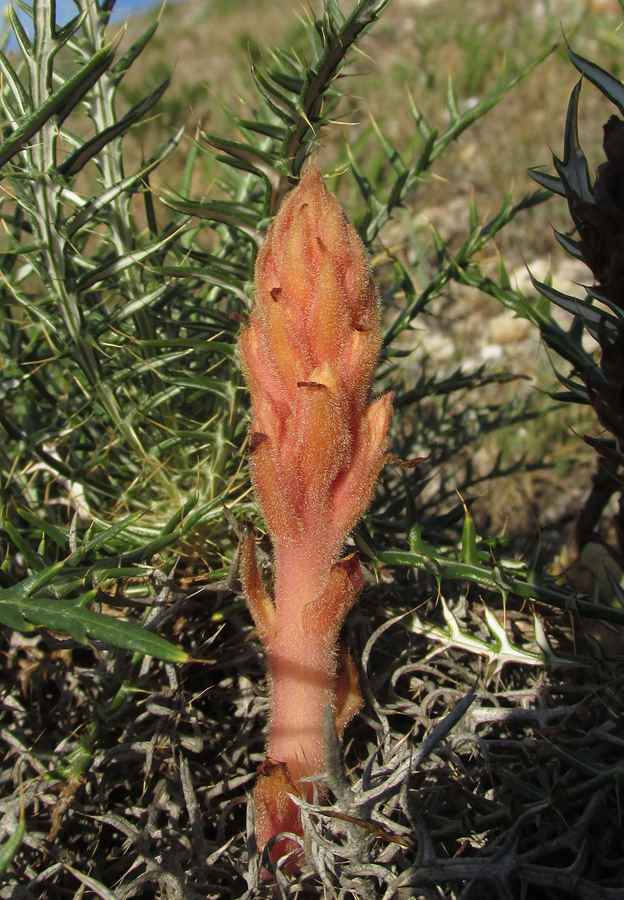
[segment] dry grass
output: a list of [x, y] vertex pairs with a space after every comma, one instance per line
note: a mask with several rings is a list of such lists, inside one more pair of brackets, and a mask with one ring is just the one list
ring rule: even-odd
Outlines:
[[[439, 897], [531, 897], [618, 898], [623, 848], [615, 787], [621, 768], [622, 683], [606, 672], [568, 669], [555, 674], [511, 664], [499, 675], [484, 670], [477, 655], [431, 647], [409, 630], [415, 586], [385, 582], [380, 588], [368, 590], [351, 625], [355, 642], [364, 649], [362, 678], [366, 707], [347, 733], [346, 773], [336, 757], [329, 779], [337, 801], [331, 808], [309, 809], [306, 846], [316, 869], [274, 889], [263, 888], [252, 841], [246, 839], [246, 796], [262, 758], [266, 707], [260, 651], [244, 616], [231, 616], [220, 629], [207, 615], [220, 605], [202, 591], [187, 601], [175, 627], [176, 635], [198, 660], [180, 668], [149, 663], [133, 668], [124, 654], [60, 646], [15, 635], [3, 644], [2, 738], [8, 752], [1, 779], [4, 837], [16, 826], [22, 803], [28, 810], [28, 833], [1, 897], [13, 900], [97, 895], [103, 897], [232, 898], [318, 896], [366, 898]], [[476, 596], [455, 608], [476, 635], [485, 639], [481, 604]], [[527, 616], [510, 608], [509, 619], [516, 641], [522, 641]], [[550, 632], [565, 647], [565, 620], [550, 622]], [[116, 692], [125, 683], [124, 700]]]

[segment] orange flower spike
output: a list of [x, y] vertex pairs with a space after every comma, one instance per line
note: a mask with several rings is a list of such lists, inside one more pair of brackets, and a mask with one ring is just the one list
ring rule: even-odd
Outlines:
[[[283, 202], [256, 261], [254, 309], [238, 343], [243, 372], [251, 393], [253, 417], [250, 440], [252, 481], [272, 540], [274, 579], [271, 593], [260, 582], [252, 536], [246, 534], [241, 569], [243, 587], [267, 655], [271, 694], [271, 719], [267, 753], [254, 793], [257, 815], [257, 839], [260, 849], [279, 831], [302, 832], [298, 808], [287, 794], [313, 799], [313, 785], [299, 780], [323, 772], [323, 713], [330, 706], [339, 734], [361, 705], [355, 669], [341, 635], [344, 620], [364, 584], [357, 555], [340, 558], [346, 535], [368, 506], [383, 462], [392, 409], [390, 394], [370, 403], [371, 386], [381, 343], [379, 301], [363, 246], [356, 232], [317, 170], [311, 170]], [[281, 840], [273, 848], [274, 859], [296, 847], [292, 841]]]

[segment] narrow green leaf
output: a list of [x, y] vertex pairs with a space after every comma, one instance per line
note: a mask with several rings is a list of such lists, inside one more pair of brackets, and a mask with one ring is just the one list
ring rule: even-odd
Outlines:
[[0, 876], [4, 873], [15, 857], [26, 834], [26, 823], [23, 809], [21, 809], [17, 827], [13, 833], [0, 847]]
[[162, 145], [138, 171], [114, 184], [85, 204], [66, 220], [65, 229], [69, 237], [82, 227], [102, 209], [110, 205], [119, 196], [124, 193], [130, 194], [136, 192], [143, 184], [145, 177], [165, 159], [178, 145], [184, 133], [184, 125], [172, 137], [169, 141]]
[[472, 232], [476, 231], [479, 227], [479, 217], [477, 207], [473, 197], [471, 199], [469, 213], [469, 227]]
[[622, 115], [624, 115], [624, 86], [622, 82], [596, 64], [575, 53], [572, 49], [568, 47], [568, 54], [570, 59], [579, 72], [600, 90], [609, 100], [615, 104]]
[[109, 45], [96, 53], [73, 77], [67, 81], [42, 104], [40, 108], [28, 116], [9, 138], [0, 145], [0, 167], [4, 166], [42, 127], [50, 119], [55, 116], [59, 118], [59, 124], [79, 102], [108, 67], [114, 58], [114, 49]]
[[139, 297], [115, 311], [107, 323], [107, 327], [110, 325], [118, 325], [125, 320], [136, 315], [137, 313], [147, 309], [151, 306], [160, 302], [169, 291], [169, 287], [166, 283], [160, 285], [155, 289], [151, 291], [147, 291], [143, 296]]
[[131, 108], [122, 118], [87, 141], [58, 166], [57, 170], [61, 176], [68, 179], [78, 173], [87, 162], [103, 150], [109, 143], [126, 133], [131, 126], [142, 119], [149, 110], [155, 105], [165, 92], [170, 83], [170, 78], [167, 78], [152, 92], [140, 102]]
[[45, 534], [52, 539], [57, 546], [65, 550], [67, 547], [67, 534], [62, 531], [49, 521], [38, 517], [28, 509], [24, 507], [17, 507], [17, 513], [26, 521]]
[[602, 325], [608, 324], [617, 329], [618, 321], [616, 317], [604, 310], [599, 309], [586, 301], [566, 294], [554, 288], [532, 278], [532, 282], [538, 291], [552, 303], [580, 318], [588, 329], [597, 334], [598, 328]]
[[477, 539], [474, 521], [466, 505], [464, 504], [465, 517], [462, 532], [461, 544], [459, 557], [461, 562], [476, 566], [479, 564], [477, 548]]
[[55, 33], [56, 41], [59, 46], [66, 44], [81, 27], [87, 16], [87, 10], [85, 9], [75, 16], [60, 28], [56, 28]]
[[539, 317], [544, 321], [552, 319], [551, 306], [549, 299], [542, 294], [539, 294], [537, 300], [536, 307], [536, 311]]
[[456, 91], [451, 77], [449, 76], [447, 80], [446, 95], [446, 101], [451, 123], [456, 121], [460, 118], [460, 113]]
[[528, 173], [533, 180], [541, 186], [550, 191], [560, 196], [565, 197], [566, 195], [565, 189], [560, 177], [543, 172], [536, 168], [528, 168]]
[[36, 596], [38, 589], [52, 583], [55, 576], [60, 575], [66, 563], [62, 562], [9, 588], [0, 589], [0, 622], [19, 631], [29, 631], [36, 627], [44, 627], [70, 636], [81, 643], [86, 643], [89, 638], [136, 652], [174, 662], [182, 662], [188, 657], [183, 651], [162, 638], [133, 623], [122, 620], [114, 616], [95, 612], [82, 606], [81, 602], [88, 602], [93, 595], [90, 591], [87, 598], [80, 596], [65, 600], [54, 597], [44, 597]]
[[412, 552], [422, 556], [427, 556], [435, 552], [433, 546], [423, 539], [420, 525], [414, 520], [408, 532], [408, 543]]
[[12, 3], [8, 7], [8, 17], [16, 39], [23, 57], [27, 60], [31, 55], [32, 43], [18, 16]]
[[279, 91], [265, 79], [253, 64], [251, 70], [258, 89], [268, 105], [284, 122], [290, 125], [295, 121], [298, 116], [296, 104]]
[[4, 518], [2, 526], [17, 549], [24, 557], [30, 569], [36, 572], [40, 572], [45, 566], [45, 562], [33, 549], [26, 538], [13, 525], [8, 518]]
[[83, 888], [86, 888], [101, 900], [118, 900], [118, 895], [113, 892], [98, 880], [91, 876], [86, 874], [66, 863], [64, 863], [65, 870], [73, 875], [81, 885], [81, 893]]
[[373, 127], [377, 136], [378, 141], [381, 147], [389, 161], [393, 169], [398, 176], [403, 176], [407, 173], [407, 168], [400, 155], [387, 138], [377, 124], [373, 119]]
[[197, 374], [188, 375], [186, 376], [181, 373], [177, 373], [169, 377], [168, 375], [163, 376], [165, 381], [172, 382], [176, 385], [208, 392], [223, 398], [228, 399], [232, 396], [232, 384], [229, 380], [227, 381]]
[[268, 77], [278, 86], [298, 95], [303, 89], [305, 82], [303, 78], [291, 75], [269, 67], [267, 70]]
[[213, 201], [200, 202], [187, 200], [179, 200], [172, 198], [163, 198], [163, 202], [171, 208], [188, 215], [232, 226], [249, 235], [256, 242], [258, 238], [257, 226], [260, 222], [260, 216], [250, 213], [249, 208], [241, 208], [241, 204]]
[[28, 93], [14, 69], [4, 53], [0, 49], [0, 71], [5, 81], [10, 87], [19, 106], [21, 114], [26, 114], [31, 108], [31, 101]]
[[497, 274], [498, 280], [502, 288], [506, 290], [513, 290], [512, 287], [508, 272], [503, 259], [499, 257], [497, 265]]
[[272, 123], [245, 119], [237, 118], [236, 122], [242, 129], [263, 135], [281, 143], [284, 139], [285, 135], [285, 130], [283, 126]]
[[126, 517], [119, 522], [109, 527], [98, 533], [92, 538], [84, 542], [79, 554], [81, 559], [87, 554], [91, 554], [113, 541], [116, 537], [122, 533], [145, 515], [146, 510], [139, 510]]
[[555, 230], [555, 237], [561, 246], [572, 256], [580, 261], [585, 262], [584, 256], [580, 246], [580, 243], [567, 235]]
[[65, 559], [45, 568], [20, 581], [8, 588], [0, 589], [0, 603], [9, 603], [18, 604], [41, 589], [48, 586], [54, 579], [56, 575], [62, 571], [66, 564]]
[[266, 174], [273, 173], [273, 180], [278, 181], [274, 166], [276, 161], [275, 154], [267, 153], [256, 147], [237, 141], [227, 140], [213, 134], [207, 134], [206, 139], [211, 147], [223, 151], [232, 157], [246, 162], [255, 168], [255, 170]]
[[564, 137], [564, 153], [563, 160], [553, 157], [554, 165], [561, 180], [567, 197], [572, 194], [589, 203], [595, 203], [586, 157], [580, 146], [578, 131], [578, 105], [581, 87], [580, 81], [572, 91], [568, 105]]
[[435, 130], [430, 124], [423, 113], [417, 105], [411, 91], [408, 96], [411, 111], [418, 131], [423, 141], [426, 142], [435, 134]]
[[174, 239], [174, 235], [170, 235], [161, 240], [153, 243], [141, 249], [126, 255], [113, 258], [97, 269], [79, 279], [75, 285], [75, 289], [79, 293], [84, 291], [103, 281], [110, 276], [126, 270], [148, 259], [159, 251], [165, 249]]
[[157, 31], [159, 23], [156, 20], [131, 46], [129, 49], [112, 68], [110, 74], [114, 81], [119, 81], [138, 57]]
[[[25, 620], [33, 625], [68, 634], [81, 643], [87, 643], [89, 638], [113, 645], [121, 648], [173, 662], [184, 662], [187, 658], [187, 654], [164, 639], [133, 623], [122, 620], [114, 616], [101, 614], [81, 607], [60, 608], [57, 600], [32, 600], [22, 611]], [[2, 615], [2, 604], [0, 599], [0, 618]]]
[[238, 298], [242, 301], [243, 305], [247, 305], [248, 299], [244, 289], [244, 285], [239, 279], [226, 275], [222, 277], [217, 277], [204, 268], [188, 267], [158, 266], [149, 266], [147, 268], [150, 273], [159, 276], [163, 276], [171, 278], [194, 278], [223, 288], [230, 293], [235, 293]]
[[343, 27], [346, 20], [337, 0], [326, 0], [326, 5], [325, 9], [326, 13], [329, 17], [331, 24], [333, 30], [337, 31]]
[[102, 582], [112, 579], [145, 577], [154, 573], [154, 566], [143, 566], [137, 565], [121, 567], [116, 567], [109, 565], [110, 560], [106, 560], [106, 566], [98, 565], [100, 561], [96, 561], [94, 565], [89, 567], [89, 571], [97, 572], [104, 569]]

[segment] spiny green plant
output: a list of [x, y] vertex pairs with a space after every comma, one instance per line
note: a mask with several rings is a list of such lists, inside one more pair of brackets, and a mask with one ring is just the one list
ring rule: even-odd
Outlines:
[[[621, 389], [624, 376], [621, 353], [624, 346], [623, 254], [621, 237], [624, 220], [622, 210], [624, 200], [620, 171], [624, 153], [624, 126], [621, 118], [614, 114], [604, 126], [604, 148], [606, 159], [598, 168], [594, 180], [579, 138], [579, 101], [584, 80], [595, 87], [624, 115], [624, 87], [618, 78], [568, 47], [568, 57], [582, 77], [571, 93], [567, 111], [562, 159], [553, 154], [555, 176], [536, 168], [529, 169], [532, 177], [542, 187], [566, 199], [573, 224], [572, 233], [554, 232], [559, 243], [572, 258], [585, 263], [594, 276], [595, 285], [587, 287], [584, 298], [571, 296], [551, 284], [532, 279], [541, 299], [535, 305], [512, 289], [503, 266], [500, 272], [500, 287], [486, 281], [479, 284], [522, 317], [529, 319], [538, 329], [545, 344], [553, 353], [553, 369], [562, 389], [551, 396], [564, 403], [591, 406], [602, 431], [598, 436], [585, 434], [583, 440], [597, 452], [598, 464], [586, 501], [578, 513], [569, 540], [571, 561], [583, 559], [586, 546], [600, 544], [621, 572], [624, 567], [624, 502], [621, 487], [624, 429]], [[615, 578], [608, 583], [595, 576], [596, 617], [621, 623], [619, 616], [611, 620], [607, 603], [621, 611], [624, 597]], [[618, 509], [611, 522], [605, 519], [606, 506], [613, 495], [618, 496]], [[569, 317], [567, 328], [557, 322], [551, 309], [563, 310]], [[567, 372], [560, 370], [560, 359], [571, 367]]]
[[201, 544], [206, 564], [219, 571], [233, 554], [222, 507], [226, 497], [232, 505], [246, 488], [239, 455], [245, 438], [238, 379], [233, 365], [235, 324], [228, 316], [240, 303], [246, 272], [241, 259], [231, 261], [232, 237], [225, 237], [213, 254], [193, 244], [193, 228], [184, 216], [160, 225], [149, 177], [181, 143], [181, 128], [130, 173], [124, 167], [124, 143], [135, 125], [150, 113], [169, 85], [169, 76], [127, 110], [119, 109], [118, 88], [156, 31], [156, 22], [123, 54], [115, 37], [111, 43], [106, 30], [114, 2], [83, 2], [73, 19], [60, 28], [52, 1], [19, 7], [33, 21], [27, 30], [13, 6], [8, 15], [21, 52], [18, 61], [1, 54], [3, 139], [0, 149], [3, 183], [2, 212], [5, 236], [0, 261], [3, 276], [1, 345], [2, 509], [3, 556], [0, 619], [16, 628], [40, 626], [177, 659], [184, 654], [134, 626], [90, 609], [95, 598], [104, 599], [120, 578], [129, 578], [139, 594], [156, 567], [171, 565], [210, 522], [214, 544]]
[[[580, 143], [578, 117], [580, 95], [583, 79], [593, 85], [613, 104], [620, 114], [624, 114], [624, 87], [621, 81], [593, 62], [577, 54], [569, 46], [567, 55], [582, 77], [571, 94], [567, 113], [563, 159], [553, 158], [557, 175], [551, 176], [533, 168], [530, 172], [536, 181], [567, 200], [576, 236], [556, 232], [557, 240], [573, 258], [585, 262], [595, 277], [595, 285], [587, 289], [585, 299], [573, 298], [551, 286], [534, 282], [541, 295], [553, 304], [571, 314], [570, 330], [558, 343], [547, 337], [547, 343], [573, 367], [569, 374], [556, 373], [564, 389], [556, 395], [561, 401], [591, 405], [604, 432], [598, 438], [586, 434], [583, 439], [596, 451], [599, 463], [591, 492], [576, 524], [576, 542], [579, 549], [597, 535], [597, 529], [609, 499], [615, 493], [620, 495], [618, 512], [615, 517], [616, 543], [612, 549], [621, 567], [624, 562], [624, 509], [621, 490], [621, 468], [623, 463], [624, 419], [621, 390], [624, 373], [622, 358], [624, 335], [624, 297], [622, 286], [624, 259], [621, 243], [623, 197], [620, 172], [624, 143], [624, 126], [621, 118], [613, 114], [604, 126], [604, 148], [606, 159], [598, 168], [595, 179], [591, 178], [588, 163]], [[584, 347], [582, 337], [586, 334], [599, 344], [599, 359]]]

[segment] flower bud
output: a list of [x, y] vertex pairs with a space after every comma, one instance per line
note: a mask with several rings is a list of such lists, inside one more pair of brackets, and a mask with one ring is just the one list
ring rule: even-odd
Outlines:
[[252, 394], [253, 411], [251, 468], [255, 489], [273, 540], [288, 532], [295, 537], [315, 518], [322, 517], [326, 540], [339, 548], [347, 532], [368, 506], [384, 457], [386, 435], [392, 413], [389, 395], [367, 408], [381, 341], [378, 298], [362, 242], [317, 170], [313, 168], [285, 200], [257, 257], [255, 307], [239, 342], [243, 370]]

